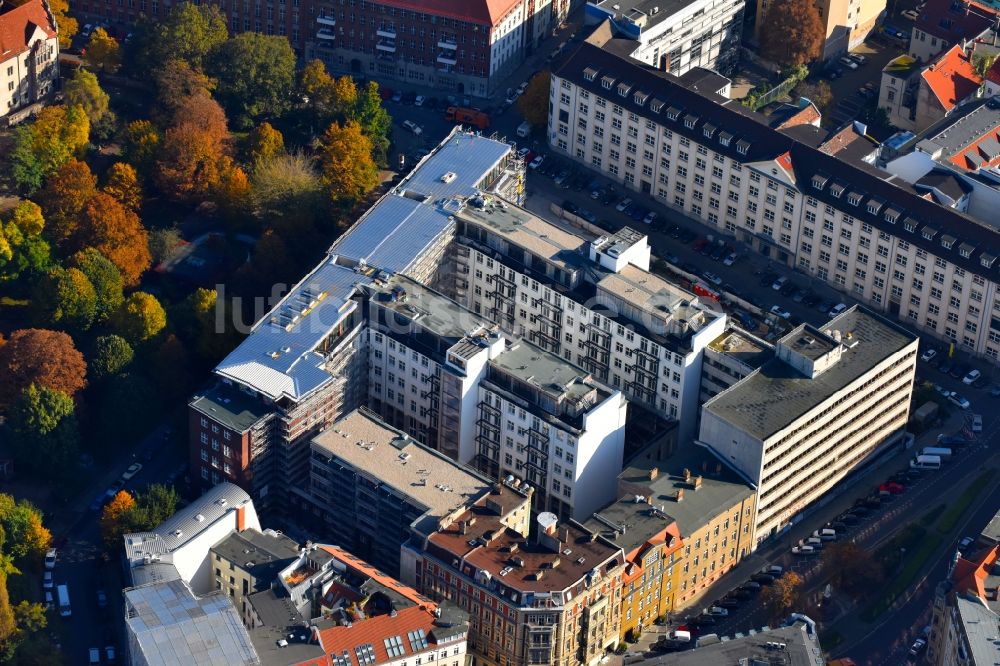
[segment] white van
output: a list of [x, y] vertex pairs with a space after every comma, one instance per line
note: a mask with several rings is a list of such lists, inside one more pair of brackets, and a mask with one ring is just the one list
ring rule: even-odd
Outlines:
[[518, 126], [516, 132], [519, 137], [524, 138], [528, 137], [531, 133], [532, 126], [529, 122], [525, 121]]
[[690, 642], [692, 637], [690, 632], [685, 630], [672, 630], [668, 636], [669, 640], [674, 641], [679, 643], [683, 643]]
[[57, 593], [59, 605], [60, 617], [70, 617], [72, 613], [71, 608], [67, 585], [57, 585]]
[[936, 470], [941, 468], [941, 459], [939, 456], [929, 455], [919, 455], [909, 463], [912, 469], [923, 470]]
[[828, 528], [825, 528], [817, 530], [813, 533], [813, 537], [819, 538], [823, 541], [835, 541], [837, 538], [837, 534], [835, 530]]

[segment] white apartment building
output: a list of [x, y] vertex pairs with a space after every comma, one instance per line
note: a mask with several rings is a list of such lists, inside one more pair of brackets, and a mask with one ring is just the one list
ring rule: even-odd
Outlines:
[[660, 417], [680, 421], [683, 439], [691, 439], [697, 414], [702, 353], [706, 345], [724, 330], [726, 316], [702, 306], [696, 295], [649, 272], [650, 251], [646, 236], [629, 228], [598, 238], [581, 229], [543, 220], [521, 208], [487, 197], [457, 212], [458, 227], [453, 248], [454, 278], [445, 289], [468, 308], [500, 324], [502, 328], [588, 370], [594, 377]]
[[894, 444], [905, 433], [916, 366], [918, 338], [858, 305], [832, 320], [821, 330], [809, 325], [798, 326], [777, 342], [773, 359], [709, 401], [702, 408], [699, 439], [758, 487], [755, 528], [758, 541], [772, 536], [788, 524], [797, 522], [799, 514], [872, 458]]
[[855, 157], [852, 148], [837, 154], [822, 129], [805, 124], [781, 130], [770, 127], [765, 118], [715, 94], [720, 77], [710, 74], [685, 81], [619, 56], [596, 34], [554, 67], [548, 139], [552, 147], [667, 205], [755, 248], [764, 255], [823, 280], [875, 308], [931, 334], [954, 342], [959, 348], [997, 360], [1000, 355], [1000, 296], [997, 258], [1000, 238], [996, 224], [984, 224], [922, 196], [920, 191]]
[[[588, 0], [585, 9], [585, 20], [588, 25], [599, 24], [609, 19], [613, 31], [622, 38], [619, 42], [630, 56], [655, 68], [681, 75], [693, 68], [700, 67], [726, 72], [737, 64], [743, 24], [745, 2], [741, 0]], [[624, 43], [626, 39], [636, 41], [629, 46]]]
[[4, 118], [45, 98], [56, 89], [59, 75], [58, 59], [59, 49], [57, 27], [46, 2], [42, 0], [30, 0], [23, 5], [4, 11], [0, 8], [0, 118]]

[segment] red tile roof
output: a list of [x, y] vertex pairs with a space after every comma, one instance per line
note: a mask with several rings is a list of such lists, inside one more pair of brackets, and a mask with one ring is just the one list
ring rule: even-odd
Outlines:
[[[389, 614], [372, 617], [348, 626], [339, 625], [320, 630], [320, 642], [327, 655], [339, 656], [345, 652], [349, 655], [351, 664], [357, 663], [355, 656], [355, 649], [369, 643], [375, 652], [376, 664], [389, 663], [428, 651], [432, 647], [413, 649], [407, 634], [422, 629], [428, 640], [429, 645], [433, 645], [434, 614], [418, 605], [398, 611], [394, 616]], [[401, 641], [402, 654], [392, 657], [388, 655], [384, 640], [399, 637]]]
[[943, 47], [958, 43], [963, 39], [974, 39], [992, 25], [997, 13], [996, 9], [974, 2], [964, 2], [960, 0], [928, 0], [915, 23], [917, 29], [943, 40]]
[[356, 571], [372, 579], [383, 586], [399, 594], [419, 606], [423, 605], [432, 611], [438, 606], [433, 601], [422, 595], [414, 589], [385, 574], [366, 562], [344, 550], [332, 545], [320, 545], [319, 547], [337, 559], [343, 562]]
[[795, 126], [808, 124], [809, 125], [817, 125], [821, 120], [821, 115], [814, 103], [810, 103], [799, 109], [793, 114], [779, 124], [776, 128], [780, 130]]
[[27, 3], [0, 14], [0, 61], [9, 59], [28, 50], [29, 46], [28, 42], [38, 27], [48, 38], [55, 37], [57, 33], [48, 13], [41, 0], [30, 0]]
[[382, 0], [381, 4], [397, 7], [423, 13], [494, 26], [512, 9], [519, 4], [519, 0]]
[[[951, 156], [948, 160], [963, 170], [974, 171], [981, 169], [986, 169], [1000, 165], [1000, 155], [995, 155], [992, 150], [979, 150], [989, 142], [991, 148], [1000, 142], [1000, 124], [986, 129], [981, 135], [960, 151]], [[975, 159], [969, 159], [975, 155]]]
[[970, 56], [966, 54], [960, 45], [955, 45], [924, 70], [921, 75], [944, 109], [949, 112], [959, 103], [975, 93], [982, 84], [983, 80], [975, 70]]

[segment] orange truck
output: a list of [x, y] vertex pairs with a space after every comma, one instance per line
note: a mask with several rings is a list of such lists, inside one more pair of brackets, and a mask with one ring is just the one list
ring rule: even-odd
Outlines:
[[489, 128], [490, 120], [488, 114], [472, 109], [460, 107], [448, 107], [445, 115], [446, 119], [452, 122], [470, 125], [482, 130]]

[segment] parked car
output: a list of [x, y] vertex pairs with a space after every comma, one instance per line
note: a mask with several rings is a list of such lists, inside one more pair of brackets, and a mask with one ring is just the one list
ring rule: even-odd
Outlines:
[[104, 648], [105, 654], [105, 660], [109, 663], [114, 663], [116, 660], [116, 654], [115, 647], [109, 645]]
[[718, 276], [711, 272], [707, 271], [701, 274], [705, 280], [716, 286], [722, 285], [722, 279]]
[[405, 120], [401, 123], [403, 127], [413, 133], [414, 135], [419, 136], [422, 134], [422, 129], [414, 122], [410, 120]]
[[632, 205], [633, 201], [630, 197], [625, 197], [619, 201], [619, 202], [616, 206], [616, 210], [620, 212], [625, 212], [626, 208]]
[[915, 21], [920, 17], [917, 11], [913, 9], [908, 9], [901, 12], [901, 16], [902, 16], [912, 21]]
[[927, 645], [927, 641], [923, 638], [917, 638], [909, 649], [909, 655], [912, 657], [918, 657], [922, 652]]
[[56, 563], [57, 555], [57, 550], [54, 548], [50, 548], [47, 552], [45, 556], [44, 563], [44, 567], [46, 570], [50, 570], [54, 569]]
[[861, 66], [865, 65], [867, 62], [867, 57], [861, 54], [849, 54], [849, 58], [854, 61]]
[[949, 359], [947, 359], [940, 364], [938, 368], [942, 373], [949, 374], [955, 365], [953, 361]]
[[772, 289], [776, 291], [780, 291], [784, 286], [787, 281], [787, 276], [779, 276], [772, 284]]
[[122, 475], [122, 479], [129, 480], [135, 476], [144, 466], [140, 463], [134, 463], [130, 465]]
[[91, 647], [89, 650], [89, 663], [91, 666], [95, 665], [100, 664], [101, 658], [100, 652], [99, 648], [95, 647]]
[[738, 257], [737, 252], [730, 252], [723, 260], [724, 265], [728, 266], [732, 266], [737, 261]]
[[537, 155], [528, 165], [532, 170], [536, 170], [543, 163], [544, 159], [544, 155]]
[[964, 410], [970, 408], [971, 404], [968, 400], [956, 392], [952, 392], [948, 399], [951, 402], [958, 407]]
[[716, 606], [727, 609], [733, 609], [738, 608], [739, 604], [739, 600], [734, 598], [727, 597], [716, 602]]
[[995, 384], [989, 388], [989, 392], [990, 396], [995, 398], [996, 397], [1000, 397], [1000, 384]]
[[645, 215], [642, 221], [647, 224], [652, 224], [656, 219], [658, 215], [656, 212], [650, 211], [645, 214]]
[[726, 617], [730, 614], [727, 608], [716, 606], [712, 606], [708, 611], [710, 615], [717, 617]]
[[840, 63], [852, 70], [856, 70], [859, 68], [859, 64], [849, 57], [844, 56], [839, 59]]
[[46, 571], [43, 576], [43, 590], [50, 590], [54, 589], [53, 571]]
[[760, 583], [764, 585], [768, 585], [774, 582], [774, 577], [767, 573], [758, 573], [751, 576], [751, 580]]
[[971, 385], [981, 378], [981, 372], [977, 369], [972, 369], [964, 376], [962, 380], [963, 384], [967, 385]]
[[983, 426], [982, 415], [978, 414], [974, 414], [972, 418], [971, 427], [973, 433], [981, 433]]
[[833, 318], [840, 315], [847, 309], [847, 305], [843, 303], [838, 303], [830, 309], [827, 313], [828, 317]]
[[919, 360], [926, 362], [930, 362], [937, 355], [937, 351], [934, 349], [928, 349], [923, 352]]
[[773, 305], [770, 310], [771, 313], [778, 317], [787, 319], [791, 317], [791, 313], [787, 311], [782, 309], [779, 305]]

